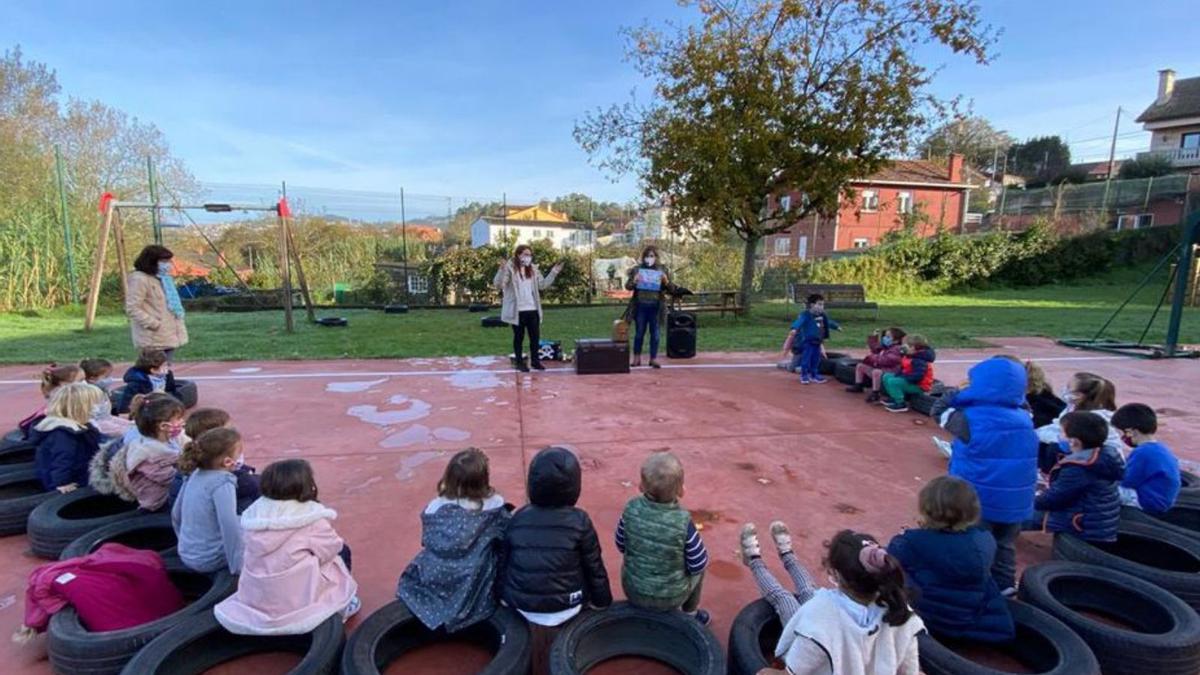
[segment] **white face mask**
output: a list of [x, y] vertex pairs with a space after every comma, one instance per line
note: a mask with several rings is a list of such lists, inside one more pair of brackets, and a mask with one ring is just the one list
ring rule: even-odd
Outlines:
[[110, 402], [104, 401], [105, 402], [98, 403], [94, 406], [91, 412], [91, 419], [104, 419], [111, 416], [112, 408]]
[[234, 461], [233, 470], [238, 470], [242, 468], [245, 463], [244, 458], [244, 454], [240, 454]]
[[520, 261], [523, 266], [527, 266], [531, 265], [532, 261], [532, 256], [521, 256]]
[[648, 266], [654, 266], [656, 262], [656, 256], [646, 256], [644, 259], [645, 264]]
[[172, 271], [172, 264], [169, 262], [159, 262], [157, 267], [159, 274], [170, 275]]

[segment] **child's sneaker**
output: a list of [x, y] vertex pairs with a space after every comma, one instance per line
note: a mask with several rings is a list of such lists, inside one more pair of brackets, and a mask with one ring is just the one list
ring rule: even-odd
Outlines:
[[351, 599], [347, 606], [343, 609], [342, 614], [343, 622], [347, 621], [361, 610], [361, 602], [357, 595], [354, 595]]
[[801, 375], [800, 379], [800, 383], [803, 385], [807, 385], [811, 383], [811, 382], [810, 378], [806, 375]]
[[952, 444], [934, 435], [932, 439], [939, 452], [947, 459], [952, 459], [953, 449]]
[[862, 383], [856, 383], [856, 384], [846, 387], [845, 391], [849, 393], [861, 393], [866, 389]]
[[811, 378], [811, 382], [815, 384], [823, 384], [829, 381], [821, 375], [815, 375]]
[[776, 520], [770, 524], [770, 530], [775, 544], [781, 557], [786, 554], [792, 552], [792, 539], [790, 535], [790, 531], [784, 522]]
[[753, 558], [761, 558], [761, 548], [757, 536], [756, 526], [752, 523], [746, 523], [741, 527], [740, 542], [740, 551], [743, 563], [748, 566]]
[[710, 613], [707, 610], [699, 609], [695, 612], [690, 614], [694, 619], [698, 621], [702, 626], [706, 626], [710, 623], [711, 619]]
[[890, 403], [885, 404], [885, 409], [891, 412], [898, 413], [907, 412], [910, 408], [904, 403], [888, 402]]

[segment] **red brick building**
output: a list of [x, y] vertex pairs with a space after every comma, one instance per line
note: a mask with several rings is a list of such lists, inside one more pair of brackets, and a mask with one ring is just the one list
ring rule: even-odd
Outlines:
[[[854, 201], [844, 203], [834, 217], [808, 216], [785, 232], [767, 237], [764, 254], [771, 259], [793, 258], [806, 259], [828, 256], [837, 251], [877, 245], [885, 234], [902, 228], [906, 217], [916, 217], [918, 230], [923, 236], [933, 235], [939, 228], [952, 232], [961, 232], [966, 213], [969, 191], [973, 186], [965, 182], [962, 155], [950, 155], [946, 164], [922, 160], [896, 160], [888, 167], [865, 179], [850, 181], [855, 193]], [[797, 191], [778, 196], [777, 206], [785, 211], [801, 203], [804, 195]]]

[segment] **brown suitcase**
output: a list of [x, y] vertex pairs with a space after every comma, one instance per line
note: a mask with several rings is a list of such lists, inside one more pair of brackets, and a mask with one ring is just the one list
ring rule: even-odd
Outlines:
[[577, 374], [603, 374], [626, 373], [630, 372], [630, 365], [629, 346], [628, 342], [616, 341], [605, 339], [581, 339], [576, 341], [574, 360]]

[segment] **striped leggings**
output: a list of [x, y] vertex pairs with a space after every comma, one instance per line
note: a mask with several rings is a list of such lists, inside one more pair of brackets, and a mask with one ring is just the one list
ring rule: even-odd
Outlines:
[[760, 592], [780, 618], [781, 624], [785, 625], [799, 609], [801, 605], [810, 600], [816, 589], [808, 570], [799, 562], [794, 553], [781, 554], [782, 562], [796, 589], [794, 593], [785, 589], [771, 573], [761, 558], [751, 560], [749, 566]]

